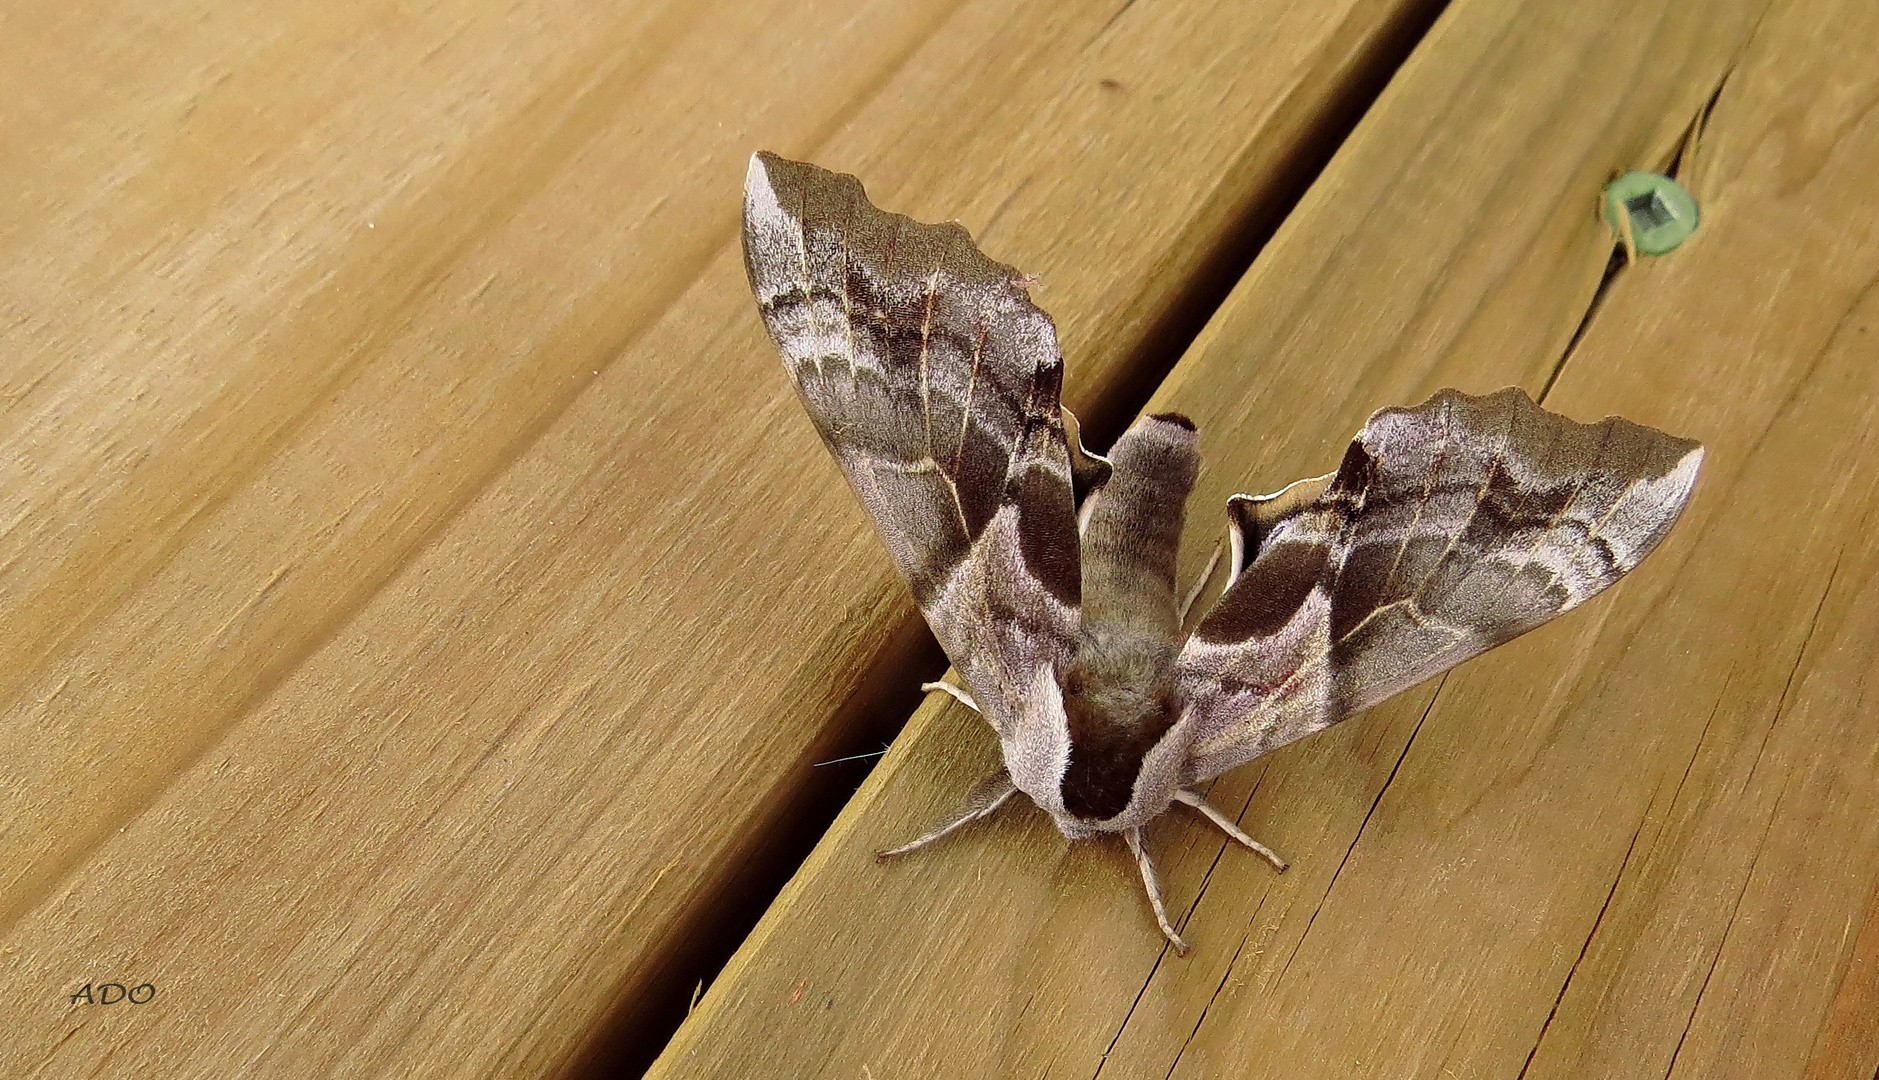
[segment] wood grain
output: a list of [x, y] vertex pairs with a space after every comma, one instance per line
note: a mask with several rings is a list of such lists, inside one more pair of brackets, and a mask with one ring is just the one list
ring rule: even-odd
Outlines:
[[[1458, 0], [1431, 33], [1150, 405], [1195, 416], [1208, 460], [1189, 518], [1204, 522], [1231, 490], [1263, 491], [1328, 468], [1368, 410], [1450, 384], [1478, 392], [1517, 381], [1582, 420], [1614, 412], [1704, 440], [1711, 450], [1692, 510], [1643, 569], [1585, 608], [1367, 715], [1221, 779], [1211, 797], [1294, 863], [1283, 877], [1194, 819], [1166, 818], [1155, 839], [1171, 904], [1194, 951], [1182, 960], [1163, 947], [1118, 846], [1066, 843], [1040, 815], [1017, 807], [918, 855], [878, 868], [866, 856], [943, 815], [996, 754], [981, 722], [941, 699], [927, 703], [687, 1022], [650, 1075], [1340, 1077], [1870, 1077], [1879, 1064], [1871, 1011], [1879, 852], [1879, 744], [1870, 679], [1879, 646], [1875, 347], [1879, 233], [1876, 16], [1853, 2], [1514, 5]], [[1616, 169], [1665, 166], [1687, 142], [1681, 171], [1705, 207], [1704, 227], [1679, 251], [1602, 277], [1612, 240], [1592, 212], [1599, 184]]]
[[[879, 201], [927, 219], [961, 218], [997, 257], [1025, 266], [1077, 363], [1072, 400], [1101, 404], [1249, 218], [1275, 212], [1321, 126], [1424, 4], [896, 2], [486, 5], [83, 3], [8, 14], [0, 65], [8, 182], [0, 187], [1, 400], [0, 791], [5, 791], [0, 977], [6, 1075], [538, 1075], [652, 1051], [634, 1043], [683, 1007], [694, 973], [824, 777], [813, 770], [923, 657], [907, 599], [796, 406], [753, 312], [734, 245], [744, 157], [760, 145], [864, 174]], [[106, 981], [156, 986], [151, 1005], [85, 1006], [67, 995]]]

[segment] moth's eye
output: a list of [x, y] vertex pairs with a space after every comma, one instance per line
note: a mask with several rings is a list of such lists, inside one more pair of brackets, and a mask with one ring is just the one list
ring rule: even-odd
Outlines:
[[1086, 680], [1080, 669], [1073, 669], [1065, 673], [1060, 682], [1063, 693], [1067, 697], [1075, 697], [1080, 696], [1084, 693], [1086, 686]]

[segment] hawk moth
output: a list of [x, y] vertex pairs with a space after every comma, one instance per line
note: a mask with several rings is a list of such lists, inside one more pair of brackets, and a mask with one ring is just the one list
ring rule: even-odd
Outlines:
[[1444, 389], [1419, 406], [1376, 411], [1332, 472], [1264, 496], [1234, 495], [1227, 504], [1230, 550], [1226, 588], [1190, 633], [1175, 579], [1176, 556], [1199, 461], [1195, 425], [1177, 413], [1142, 416], [1104, 457], [1087, 452], [1060, 397], [1062, 366], [1052, 320], [1031, 302], [1018, 271], [985, 257], [959, 224], [927, 225], [874, 207], [856, 178], [759, 152], [746, 175], [743, 237], [746, 267], [762, 318], [808, 413], [866, 510], [966, 688], [934, 683], [984, 715], [999, 737], [1004, 765], [974, 789], [958, 817], [882, 857], [912, 850], [988, 814], [1022, 790], [1073, 840], [1120, 832], [1134, 855], [1159, 928], [1179, 951], [1186, 948], [1168, 920], [1142, 827], [1180, 801], [1283, 870], [1286, 864], [1204, 801], [1196, 785], [1377, 703], [1570, 609], [1628, 573], [1672, 527], [1693, 488], [1703, 452], [1699, 444], [1615, 417], [1588, 426], [1540, 408], [1517, 387], [1478, 397]]

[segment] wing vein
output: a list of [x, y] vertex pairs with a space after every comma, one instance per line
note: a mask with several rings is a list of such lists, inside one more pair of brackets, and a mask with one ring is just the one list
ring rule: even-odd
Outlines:
[[989, 316], [981, 309], [981, 321], [978, 335], [975, 340], [971, 367], [968, 373], [963, 407], [961, 411], [960, 424], [954, 456], [953, 474], [957, 475], [962, 471], [972, 411], [979, 379], [984, 346], [989, 334]]
[[851, 249], [851, 242], [848, 230], [844, 228], [839, 231], [842, 264], [841, 269], [841, 286], [840, 290], [844, 311], [844, 329], [848, 344], [848, 351], [851, 376], [860, 353], [855, 333], [855, 321], [852, 299], [848, 285], [850, 273]]
[[1378, 592], [1378, 596], [1387, 596], [1397, 577], [1397, 573], [1410, 541], [1414, 537], [1449, 452], [1452, 442], [1453, 403], [1445, 401], [1442, 411], [1442, 440], [1432, 458], [1420, 498], [1411, 521], [1403, 531], [1391, 565]]
[[919, 389], [923, 425], [927, 441], [928, 456], [937, 460], [934, 444], [931, 405], [930, 358], [931, 327], [941, 266], [937, 264], [926, 280], [926, 292], [918, 360], [919, 374]]
[[1505, 431], [1502, 438], [1489, 462], [1482, 482], [1476, 493], [1475, 500], [1466, 519], [1449, 534], [1447, 544], [1441, 554], [1432, 563], [1428, 571], [1409, 594], [1410, 598], [1419, 597], [1455, 549], [1460, 538], [1476, 520], [1511, 444], [1518, 413], [1510, 408]]
[[[816, 335], [819, 339], [824, 327], [814, 304], [807, 248], [807, 223], [808, 192], [805, 188], [800, 194], [800, 201], [796, 215], [796, 226], [793, 230], [798, 254], [798, 286], [802, 292], [804, 305]], [[814, 360], [817, 375], [823, 374], [823, 359], [819, 354]], [[846, 236], [844, 232], [842, 241], [846, 242]]]

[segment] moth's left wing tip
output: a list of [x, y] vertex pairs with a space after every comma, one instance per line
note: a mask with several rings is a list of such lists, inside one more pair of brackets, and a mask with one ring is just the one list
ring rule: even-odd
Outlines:
[[777, 171], [789, 162], [770, 151], [760, 150], [753, 154], [749, 161], [744, 188], [744, 211], [746, 234], [750, 232], [754, 223], [766, 220], [773, 220], [784, 213], [777, 189]]
[[[773, 314], [772, 304], [800, 293], [804, 299], [815, 284], [838, 288], [835, 276], [839, 267], [829, 254], [843, 245], [864, 194], [857, 178], [760, 150], [750, 157], [745, 183], [742, 228], [746, 270], [758, 303], [768, 321]], [[778, 336], [778, 326], [771, 326], [773, 336]]]

